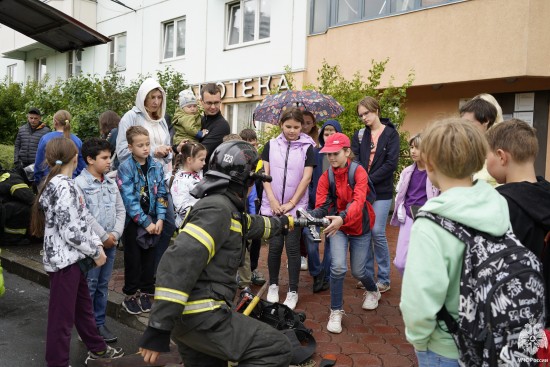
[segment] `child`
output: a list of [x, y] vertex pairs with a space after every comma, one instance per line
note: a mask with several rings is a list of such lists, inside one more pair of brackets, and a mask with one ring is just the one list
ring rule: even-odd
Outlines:
[[[364, 168], [358, 165], [354, 175], [355, 184], [352, 189], [348, 182], [348, 178], [351, 161], [350, 157], [351, 153], [349, 137], [341, 133], [335, 133], [327, 138], [326, 142], [320, 153], [326, 153], [331, 166], [320, 178], [317, 189], [316, 202], [316, 208], [310, 213], [315, 217], [327, 217], [332, 223], [323, 231], [330, 240], [331, 264], [330, 284], [331, 304], [331, 312], [327, 326], [327, 330], [332, 333], [341, 333], [342, 329], [341, 323], [343, 312], [343, 292], [344, 280], [347, 269], [347, 255], [349, 242], [350, 262], [353, 276], [363, 283], [366, 290], [362, 308], [366, 310], [372, 310], [376, 309], [381, 296], [373, 276], [367, 272], [366, 266], [367, 254], [370, 248], [364, 244], [370, 243], [371, 229], [374, 223], [374, 213], [370, 204], [366, 199], [368, 192], [368, 177]], [[332, 195], [329, 183], [329, 169], [334, 176], [336, 198]]]
[[182, 225], [188, 207], [193, 206], [198, 199], [191, 196], [190, 192], [203, 177], [202, 170], [205, 164], [206, 154], [206, 149], [201, 143], [187, 143], [182, 146], [181, 151], [176, 157], [174, 168], [173, 180], [170, 185], [171, 194], [173, 199], [176, 216], [175, 221], [177, 229]]
[[71, 178], [78, 162], [78, 147], [68, 138], [55, 138], [48, 142], [45, 152], [45, 159], [50, 169], [33, 207], [31, 226], [32, 235], [44, 238], [43, 260], [45, 269], [50, 279], [50, 298], [49, 303], [46, 348], [46, 361], [48, 366], [68, 366], [70, 352], [71, 332], [74, 325], [89, 351], [85, 363], [91, 360], [101, 358], [117, 358], [123, 355], [122, 349], [109, 347], [97, 331], [89, 292], [84, 271], [92, 259], [96, 266], [101, 266], [107, 261], [100, 239], [87, 224], [88, 211], [85, 202]]
[[[302, 234], [307, 247], [308, 255], [308, 266], [310, 275], [313, 277], [313, 292], [316, 293], [329, 289], [330, 285], [330, 240], [325, 237], [324, 246], [324, 253], [322, 263], [319, 254], [319, 242], [315, 242], [309, 228], [304, 228]], [[314, 168], [311, 182], [309, 186], [309, 196], [308, 209], [314, 209], [316, 206], [316, 199], [317, 185], [322, 174], [328, 169], [330, 165], [328, 160], [326, 154], [322, 153], [316, 147], [315, 151], [316, 165]], [[325, 139], [338, 132], [342, 132], [341, 126], [337, 120], [327, 120], [323, 125], [320, 131], [318, 139], [321, 149], [325, 144]], [[319, 228], [317, 229], [320, 234]]]
[[[250, 258], [251, 280], [251, 284], [262, 286], [266, 281], [265, 276], [258, 269], [258, 262], [262, 243], [262, 239], [255, 239], [250, 241], [249, 252]], [[258, 180], [252, 189], [249, 195], [249, 208], [251, 214], [255, 214], [259, 213], [263, 191], [263, 186], [262, 182]], [[241, 139], [249, 143], [257, 150], [258, 146], [257, 133], [252, 129], [248, 128], [242, 130], [239, 134]], [[263, 167], [263, 163], [260, 159], [259, 167]], [[252, 206], [250, 202], [251, 199], [255, 200]]]
[[[550, 231], [550, 183], [543, 178], [535, 174], [534, 162], [538, 153], [538, 143], [535, 129], [525, 122], [514, 119], [495, 125], [489, 129], [486, 134], [490, 148], [487, 158], [487, 168], [490, 175], [495, 178], [498, 183], [503, 185], [496, 188], [499, 193], [507, 200], [512, 228], [519, 241], [543, 260], [544, 275], [546, 284], [550, 284], [550, 255], [544, 252], [545, 235]], [[550, 287], [547, 287], [547, 294], [546, 299], [550, 301]]]
[[111, 162], [111, 146], [108, 140], [97, 138], [90, 138], [82, 144], [82, 153], [88, 165], [74, 181], [83, 193], [87, 208], [91, 215], [89, 219], [92, 230], [98, 235], [103, 243], [103, 248], [107, 258], [105, 265], [90, 270], [87, 274], [87, 279], [98, 332], [108, 344], [114, 342], [118, 339], [105, 325], [105, 318], [108, 294], [108, 284], [112, 273], [116, 252], [116, 245], [123, 232], [126, 212], [118, 189], [115, 181], [104, 174], [109, 171]]
[[[271, 216], [278, 216], [287, 214], [296, 215], [296, 210], [300, 208], [306, 209], [308, 201], [308, 187], [315, 164], [315, 158], [313, 150], [314, 142], [310, 137], [300, 132], [304, 121], [302, 111], [297, 108], [289, 108], [283, 112], [280, 120], [281, 134], [275, 138], [266, 143], [262, 153], [265, 173], [273, 178], [272, 183], [264, 182], [264, 189], [260, 211], [262, 215]], [[300, 267], [300, 241], [301, 228], [292, 230], [284, 237], [280, 235], [272, 237], [269, 242], [268, 266], [270, 282], [267, 298], [268, 302], [279, 302], [279, 275], [283, 245], [285, 246], [288, 260], [289, 284], [289, 290], [284, 304], [294, 310], [298, 301], [298, 287]]]
[[[411, 230], [409, 250], [402, 286], [402, 296], [400, 306], [405, 324], [407, 340], [414, 346], [419, 362], [420, 367], [433, 365], [438, 361], [445, 360], [447, 366], [458, 366], [458, 350], [450, 333], [441, 328], [436, 320], [436, 314], [444, 305], [454, 319], [458, 318], [459, 288], [465, 245], [457, 238], [427, 218], [419, 218], [414, 223]], [[423, 139], [420, 148], [421, 158], [425, 165], [428, 177], [433, 184], [441, 190], [441, 194], [428, 201], [420, 210], [440, 215], [468, 226], [488, 233], [494, 236], [503, 236], [509, 227], [508, 207], [505, 200], [488, 184], [482, 180], [472, 182], [472, 175], [483, 167], [487, 151], [487, 142], [481, 131], [468, 121], [456, 118], [452, 118], [430, 125], [423, 134]]]
[[207, 134], [208, 130], [201, 131], [201, 116], [197, 104], [197, 100], [191, 88], [180, 92], [179, 95], [179, 105], [174, 114], [173, 121], [173, 125], [175, 128], [175, 133], [173, 141], [176, 146], [183, 141], [197, 142], [200, 139]]
[[424, 164], [420, 158], [420, 151], [421, 135], [417, 134], [409, 140], [410, 154], [413, 164], [405, 168], [401, 173], [396, 189], [395, 209], [391, 219], [390, 224], [396, 226], [400, 226], [395, 259], [394, 264], [399, 272], [403, 275], [409, 245], [410, 231], [414, 219], [412, 214], [411, 207], [415, 206], [419, 207], [425, 204], [427, 200], [439, 194], [439, 190], [433, 186], [427, 175]]
[[124, 231], [124, 264], [125, 268], [123, 292], [126, 296], [122, 305], [129, 314], [139, 314], [143, 312], [149, 312], [151, 308], [151, 297], [154, 291], [155, 251], [154, 247], [158, 242], [163, 226], [167, 209], [167, 194], [163, 178], [163, 169], [161, 164], [153, 160], [150, 155], [150, 147], [149, 132], [143, 126], [131, 126], [125, 131], [131, 158], [121, 163], [117, 172], [117, 181], [127, 214], [126, 227]]

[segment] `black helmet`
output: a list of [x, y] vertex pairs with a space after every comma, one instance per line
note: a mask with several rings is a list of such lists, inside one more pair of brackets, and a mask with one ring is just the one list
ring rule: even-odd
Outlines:
[[254, 185], [254, 176], [259, 160], [259, 155], [255, 148], [247, 142], [238, 140], [233, 140], [220, 144], [211, 155], [206, 175], [225, 179], [243, 186], [248, 187]]

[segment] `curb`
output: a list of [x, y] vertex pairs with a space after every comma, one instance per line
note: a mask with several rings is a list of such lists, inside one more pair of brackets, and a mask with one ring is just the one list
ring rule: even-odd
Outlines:
[[[0, 257], [4, 270], [17, 275], [23, 278], [43, 286], [49, 288], [49, 278], [44, 268], [42, 263], [19, 255], [9, 250], [9, 248], [2, 248]], [[141, 316], [131, 315], [124, 311], [121, 306], [124, 296], [115, 292], [109, 291], [106, 315], [116, 320], [121, 323], [140, 331], [144, 331], [148, 323], [148, 316]]]

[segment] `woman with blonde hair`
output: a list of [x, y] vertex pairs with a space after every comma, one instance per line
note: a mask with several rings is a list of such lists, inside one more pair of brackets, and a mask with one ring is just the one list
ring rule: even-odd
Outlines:
[[40, 139], [37, 150], [34, 169], [34, 176], [35, 182], [38, 186], [43, 178], [47, 176], [49, 171], [49, 168], [45, 161], [45, 152], [47, 143], [53, 139], [63, 137], [70, 139], [74, 142], [78, 149], [78, 164], [73, 173], [73, 178], [79, 175], [82, 170], [86, 167], [86, 165], [81, 153], [82, 141], [75, 135], [71, 133], [71, 124], [72, 116], [67, 110], [59, 110], [53, 115], [54, 131], [47, 133]]

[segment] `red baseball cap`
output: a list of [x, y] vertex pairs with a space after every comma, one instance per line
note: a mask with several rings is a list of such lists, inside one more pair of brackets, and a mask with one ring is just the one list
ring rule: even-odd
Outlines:
[[337, 152], [346, 147], [350, 147], [350, 140], [345, 134], [341, 133], [335, 133], [326, 138], [324, 147], [321, 149], [320, 153], [333, 153]]

